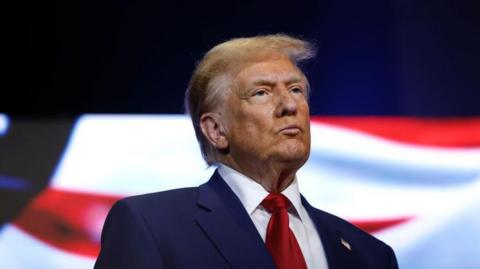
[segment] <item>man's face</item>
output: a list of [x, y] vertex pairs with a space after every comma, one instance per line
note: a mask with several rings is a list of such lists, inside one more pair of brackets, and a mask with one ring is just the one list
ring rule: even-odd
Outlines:
[[252, 63], [241, 70], [233, 80], [232, 92], [227, 94], [224, 112], [225, 116], [225, 123], [230, 155], [234, 161], [238, 163], [245, 162], [272, 161], [284, 163], [299, 168], [304, 164], [308, 157], [310, 149], [310, 135], [309, 108], [307, 100], [307, 82], [303, 74], [287, 58], [276, 58], [270, 60]]

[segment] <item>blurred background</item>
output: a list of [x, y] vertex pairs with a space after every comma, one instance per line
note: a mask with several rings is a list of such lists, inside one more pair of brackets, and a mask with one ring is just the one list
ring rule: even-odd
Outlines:
[[476, 1], [415, 1], [411, 0], [357, 1], [185, 1], [24, 1], [21, 14], [26, 28], [20, 39], [23, 51], [13, 69], [19, 66], [15, 87], [3, 87], [0, 102], [0, 260], [8, 268], [91, 268], [99, 249], [99, 238], [105, 215], [112, 203], [124, 196], [204, 183], [212, 172], [201, 160], [190, 124], [184, 114], [183, 95], [195, 63], [212, 46], [229, 38], [282, 32], [309, 40], [318, 46], [317, 58], [303, 66], [313, 88], [311, 97], [312, 129], [312, 156], [299, 175], [304, 194], [315, 206], [341, 216], [390, 244], [396, 251], [401, 268], [479, 268], [480, 263], [480, 92], [480, 4]]

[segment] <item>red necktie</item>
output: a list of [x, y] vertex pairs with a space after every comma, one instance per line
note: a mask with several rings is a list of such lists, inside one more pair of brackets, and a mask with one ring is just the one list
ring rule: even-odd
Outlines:
[[266, 237], [266, 246], [271, 254], [276, 265], [277, 269], [306, 269], [307, 267], [303, 255], [296, 239], [293, 233], [289, 227], [289, 219], [287, 210], [291, 207], [291, 202], [283, 194], [275, 193], [270, 193], [261, 203], [266, 210], [272, 214], [268, 225]]

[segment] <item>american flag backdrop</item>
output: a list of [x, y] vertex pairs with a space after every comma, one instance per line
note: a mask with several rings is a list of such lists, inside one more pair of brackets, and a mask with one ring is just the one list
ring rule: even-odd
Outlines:
[[[314, 206], [342, 217], [384, 241], [394, 248], [401, 268], [451, 268], [480, 269], [480, 117], [456, 118], [371, 117], [316, 117], [311, 118], [312, 146], [310, 159], [298, 174], [301, 191]], [[92, 268], [99, 249], [101, 229], [108, 210], [115, 201], [125, 196], [189, 186], [196, 186], [205, 182], [213, 172], [202, 160], [189, 118], [182, 115], [104, 115], [88, 114], [75, 119], [65, 144], [50, 176], [41, 187], [32, 192], [32, 182], [27, 178], [1, 170], [7, 166], [0, 166], [1, 214], [8, 215], [0, 229], [0, 268], [80, 268]], [[43, 154], [17, 144], [13, 149], [7, 141], [16, 141], [13, 132], [15, 123], [6, 115], [0, 113], [0, 160], [12, 160], [16, 151], [26, 154]], [[31, 194], [25, 202], [13, 209], [16, 198], [25, 193]], [[34, 164], [19, 159], [17, 165], [28, 171]]]

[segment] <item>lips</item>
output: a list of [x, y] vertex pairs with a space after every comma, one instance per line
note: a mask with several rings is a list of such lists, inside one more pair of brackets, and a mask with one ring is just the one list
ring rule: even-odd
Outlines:
[[295, 124], [291, 124], [286, 126], [285, 126], [279, 129], [281, 130], [277, 131], [282, 134], [291, 135], [295, 135], [301, 133], [303, 131], [301, 127]]

